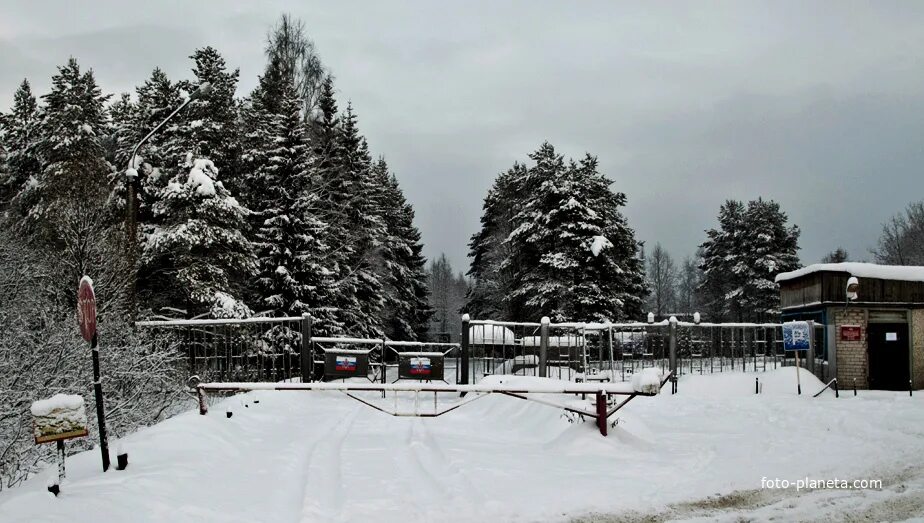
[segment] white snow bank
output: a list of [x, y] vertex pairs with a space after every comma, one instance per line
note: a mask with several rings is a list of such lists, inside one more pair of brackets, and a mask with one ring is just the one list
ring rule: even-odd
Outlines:
[[634, 390], [641, 393], [650, 394], [656, 394], [660, 391], [660, 387], [662, 376], [659, 369], [650, 367], [651, 368], [645, 368], [633, 374], [631, 382]]
[[924, 282], [924, 266], [901, 266], [854, 262], [844, 262], [842, 263], [829, 263], [813, 264], [797, 270], [778, 274], [775, 278], [776, 282], [787, 281], [817, 272], [843, 272], [859, 278], [867, 278], [906, 281]]
[[515, 341], [515, 337], [514, 332], [510, 329], [501, 325], [484, 324], [472, 325], [469, 329], [469, 343], [476, 345], [512, 345]]

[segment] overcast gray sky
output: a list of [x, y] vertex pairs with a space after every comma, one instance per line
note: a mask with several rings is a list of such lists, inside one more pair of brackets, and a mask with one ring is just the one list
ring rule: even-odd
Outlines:
[[334, 73], [342, 107], [351, 99], [374, 154], [384, 154], [414, 207], [429, 257], [445, 251], [458, 269], [466, 269], [467, 240], [478, 227], [481, 201], [496, 175], [549, 139], [566, 156], [594, 153], [617, 189], [628, 194], [627, 215], [640, 240], [660, 242], [679, 259], [693, 252], [725, 199], [772, 198], [780, 202], [792, 221], [802, 227], [802, 261], [813, 262], [840, 244], [856, 259], [868, 258], [882, 223], [911, 201], [924, 198], [921, 170], [924, 158], [924, 2], [778, 2], [454, 2], [174, 1], [140, 2], [6, 1], [0, 4], [0, 107], [8, 108], [16, 85], [27, 76], [38, 93], [47, 92], [51, 75], [71, 54], [92, 69], [106, 92], [132, 91], [159, 65], [175, 80], [190, 77], [192, 50], [205, 44], [218, 48], [231, 66], [241, 68], [240, 96], [248, 94], [263, 66], [262, 49], [267, 29], [283, 11], [304, 19], [326, 65]]

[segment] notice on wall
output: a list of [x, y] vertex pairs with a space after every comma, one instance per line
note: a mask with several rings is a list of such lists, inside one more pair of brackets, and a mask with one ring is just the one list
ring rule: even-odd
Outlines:
[[886, 335], [886, 341], [897, 341], [898, 337], [896, 332], [887, 332]]

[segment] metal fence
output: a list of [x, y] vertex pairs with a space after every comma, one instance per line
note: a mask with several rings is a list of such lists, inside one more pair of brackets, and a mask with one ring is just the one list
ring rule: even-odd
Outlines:
[[[512, 374], [542, 376], [571, 380], [625, 381], [640, 368], [651, 367], [674, 371], [676, 375], [739, 371], [761, 371], [795, 364], [793, 356], [783, 350], [782, 323], [700, 323], [664, 321], [657, 323], [556, 323], [508, 322], [464, 319], [462, 353], [469, 355], [469, 376], [475, 381], [489, 374]], [[823, 350], [808, 353], [804, 366], [822, 379], [827, 379], [827, 362], [814, 354], [824, 355]], [[824, 340], [824, 325], [816, 324], [816, 340]]]
[[[203, 381], [238, 382], [257, 382], [297, 380], [316, 381], [336, 378], [324, 370], [327, 353], [362, 354], [368, 380], [385, 383], [409, 378], [401, 365], [407, 366], [407, 357], [425, 358], [440, 362], [438, 379], [452, 383], [474, 383], [491, 374], [544, 376], [572, 381], [626, 381], [641, 368], [654, 367], [680, 375], [738, 371], [762, 371], [795, 363], [789, 354], [783, 351], [781, 324], [660, 322], [656, 323], [574, 323], [508, 322], [463, 319], [462, 343], [403, 342], [381, 339], [312, 336], [312, 318], [300, 317], [206, 320], [138, 321], [138, 328], [155, 329], [159, 334], [160, 350], [178, 350], [188, 362], [188, 375], [198, 375]], [[803, 365], [824, 380], [829, 378], [823, 349], [807, 355]], [[816, 324], [816, 340], [824, 340], [824, 326]]]
[[[408, 355], [439, 362], [439, 381], [459, 382], [461, 351], [458, 343], [405, 342], [381, 339], [338, 337], [319, 337], [312, 334], [312, 317], [295, 317], [204, 320], [141, 321], [136, 323], [137, 327], [157, 332], [157, 350], [171, 350], [181, 353], [187, 362], [187, 373], [204, 381], [235, 382], [260, 382], [300, 380], [315, 381], [335, 378], [325, 371], [326, 355], [330, 353], [362, 355], [363, 369], [368, 369], [366, 376], [371, 381], [392, 382], [402, 379], [401, 366]], [[427, 379], [429, 375], [419, 375], [417, 379]]]
[[187, 374], [218, 381], [283, 381], [302, 376], [301, 356], [305, 342], [310, 336], [310, 317], [282, 317], [241, 319], [148, 321], [136, 322], [137, 327], [155, 331], [158, 335], [158, 350], [171, 350], [180, 352], [188, 361]]

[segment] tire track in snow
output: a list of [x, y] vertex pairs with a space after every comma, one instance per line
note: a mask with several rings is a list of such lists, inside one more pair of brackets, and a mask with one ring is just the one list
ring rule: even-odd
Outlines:
[[422, 466], [431, 470], [441, 470], [439, 476], [452, 479], [454, 482], [462, 483], [462, 497], [469, 502], [481, 504], [486, 498], [484, 494], [471, 479], [463, 467], [464, 461], [450, 459], [444, 451], [438, 439], [427, 426], [426, 421], [422, 419], [419, 424], [422, 435], [422, 440], [426, 448], [433, 450], [431, 454], [427, 454], [427, 459], [421, 459]]
[[316, 439], [308, 453], [305, 465], [304, 486], [298, 521], [332, 521], [341, 516], [343, 507], [342, 454], [344, 443], [357, 419], [361, 406], [355, 404], [349, 413], [322, 435]]

